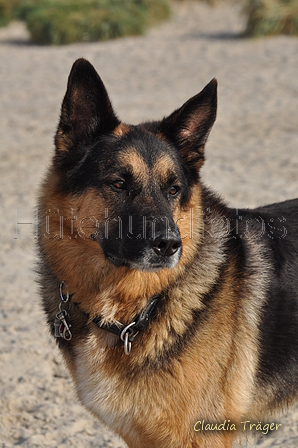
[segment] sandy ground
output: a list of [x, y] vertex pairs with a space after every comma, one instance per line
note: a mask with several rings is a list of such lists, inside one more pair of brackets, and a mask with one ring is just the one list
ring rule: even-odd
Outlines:
[[[69, 375], [45, 326], [34, 281], [35, 237], [34, 213], [37, 189], [53, 150], [53, 138], [69, 71], [75, 59], [84, 56], [95, 65], [106, 84], [117, 112], [124, 121], [135, 123], [141, 120], [159, 118], [169, 113], [199, 91], [215, 76], [219, 83], [219, 101], [218, 118], [206, 149], [207, 161], [203, 169], [203, 178], [233, 206], [255, 206], [298, 196], [298, 38], [283, 37], [249, 40], [238, 38], [243, 25], [237, 6], [222, 5], [212, 8], [200, 2], [178, 5], [171, 21], [149, 31], [146, 36], [102, 43], [73, 45], [57, 48], [28, 45], [25, 29], [18, 23], [0, 31], [0, 164], [0, 242], [1, 246], [0, 301], [0, 446], [47, 447], [125, 447], [123, 443], [86, 412], [77, 401]], [[279, 420], [284, 425], [276, 432], [241, 444], [245, 446], [296, 448], [298, 444], [298, 407]]]

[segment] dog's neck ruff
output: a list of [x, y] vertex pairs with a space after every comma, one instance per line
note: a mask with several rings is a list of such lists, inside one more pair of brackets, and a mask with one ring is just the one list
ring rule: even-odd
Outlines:
[[[105, 330], [118, 336], [120, 340], [124, 343], [124, 351], [127, 356], [131, 350], [131, 345], [135, 338], [140, 332], [145, 330], [148, 325], [151, 316], [160, 297], [160, 295], [154, 295], [148, 302], [146, 308], [127, 325], [120, 323], [102, 323], [102, 317], [96, 317], [91, 321], [99, 328]], [[69, 313], [71, 306], [70, 301], [73, 295], [68, 293], [66, 295], [62, 292], [65, 285], [65, 281], [62, 281], [59, 286], [60, 290], [60, 298], [59, 311], [56, 315], [54, 326], [55, 328], [55, 337], [58, 338], [60, 337], [67, 341], [72, 340], [72, 334], [70, 330], [71, 325], [70, 322]], [[88, 315], [79, 309], [78, 305], [76, 304], [76, 308], [83, 314], [88, 317]]]

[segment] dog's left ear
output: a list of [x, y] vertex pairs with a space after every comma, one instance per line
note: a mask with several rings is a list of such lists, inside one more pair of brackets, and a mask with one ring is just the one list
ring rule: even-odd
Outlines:
[[216, 118], [217, 104], [217, 82], [214, 78], [200, 93], [193, 97], [168, 117], [165, 118], [160, 122], [159, 129], [178, 149], [183, 159], [191, 166], [199, 169], [204, 160], [204, 146]]

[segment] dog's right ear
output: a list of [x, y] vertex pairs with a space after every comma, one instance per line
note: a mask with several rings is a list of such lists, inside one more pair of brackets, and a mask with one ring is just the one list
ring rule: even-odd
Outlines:
[[59, 156], [66, 152], [73, 152], [82, 153], [87, 145], [91, 143], [98, 137], [102, 135], [110, 132], [120, 123], [115, 114], [103, 82], [92, 65], [86, 59], [78, 59], [73, 65], [68, 80], [67, 90], [62, 104], [60, 120], [57, 132], [55, 137], [56, 153]]
[[214, 78], [200, 93], [190, 99], [178, 109], [172, 113], [169, 117], [164, 118], [159, 125], [159, 131], [167, 137], [177, 148], [182, 158], [187, 164], [191, 168], [195, 171], [199, 170], [204, 161], [204, 147], [212, 127], [216, 118], [217, 104], [217, 82]]

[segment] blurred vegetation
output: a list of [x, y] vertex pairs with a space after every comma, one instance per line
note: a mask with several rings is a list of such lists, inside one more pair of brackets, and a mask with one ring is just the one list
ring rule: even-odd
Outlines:
[[147, 28], [168, 18], [170, 14], [169, 0], [0, 0], [0, 25], [5, 25], [12, 19], [25, 20], [33, 42], [41, 44], [52, 44], [59, 45], [82, 41], [94, 41], [111, 39], [127, 35], [133, 35], [142, 34]]
[[6, 25], [12, 20], [16, 18], [16, 14], [18, 14], [17, 10], [20, 2], [19, 0], [0, 0], [0, 26], [4, 26]]
[[[142, 34], [147, 28], [168, 18], [170, 14], [172, 0], [0, 0], [0, 26], [6, 25], [12, 20], [25, 20], [33, 42], [40, 44], [52, 44], [59, 45], [74, 42], [106, 40], [123, 36]], [[243, 12], [247, 20], [246, 25], [245, 36], [259, 36], [281, 34], [298, 35], [298, 0], [241, 0], [243, 7]], [[229, 0], [204, 0], [212, 5]]]
[[238, 1], [239, 4], [239, 0], [173, 0], [182, 3], [193, 2], [197, 2], [206, 3], [210, 5], [211, 6], [216, 6], [220, 4], [221, 3], [226, 3], [224, 4], [230, 3], [234, 3], [235, 5]]
[[247, 23], [245, 33], [248, 36], [262, 36], [283, 34], [292, 35], [298, 35], [298, 0], [244, 0], [244, 4], [243, 9], [244, 13], [247, 17]]

